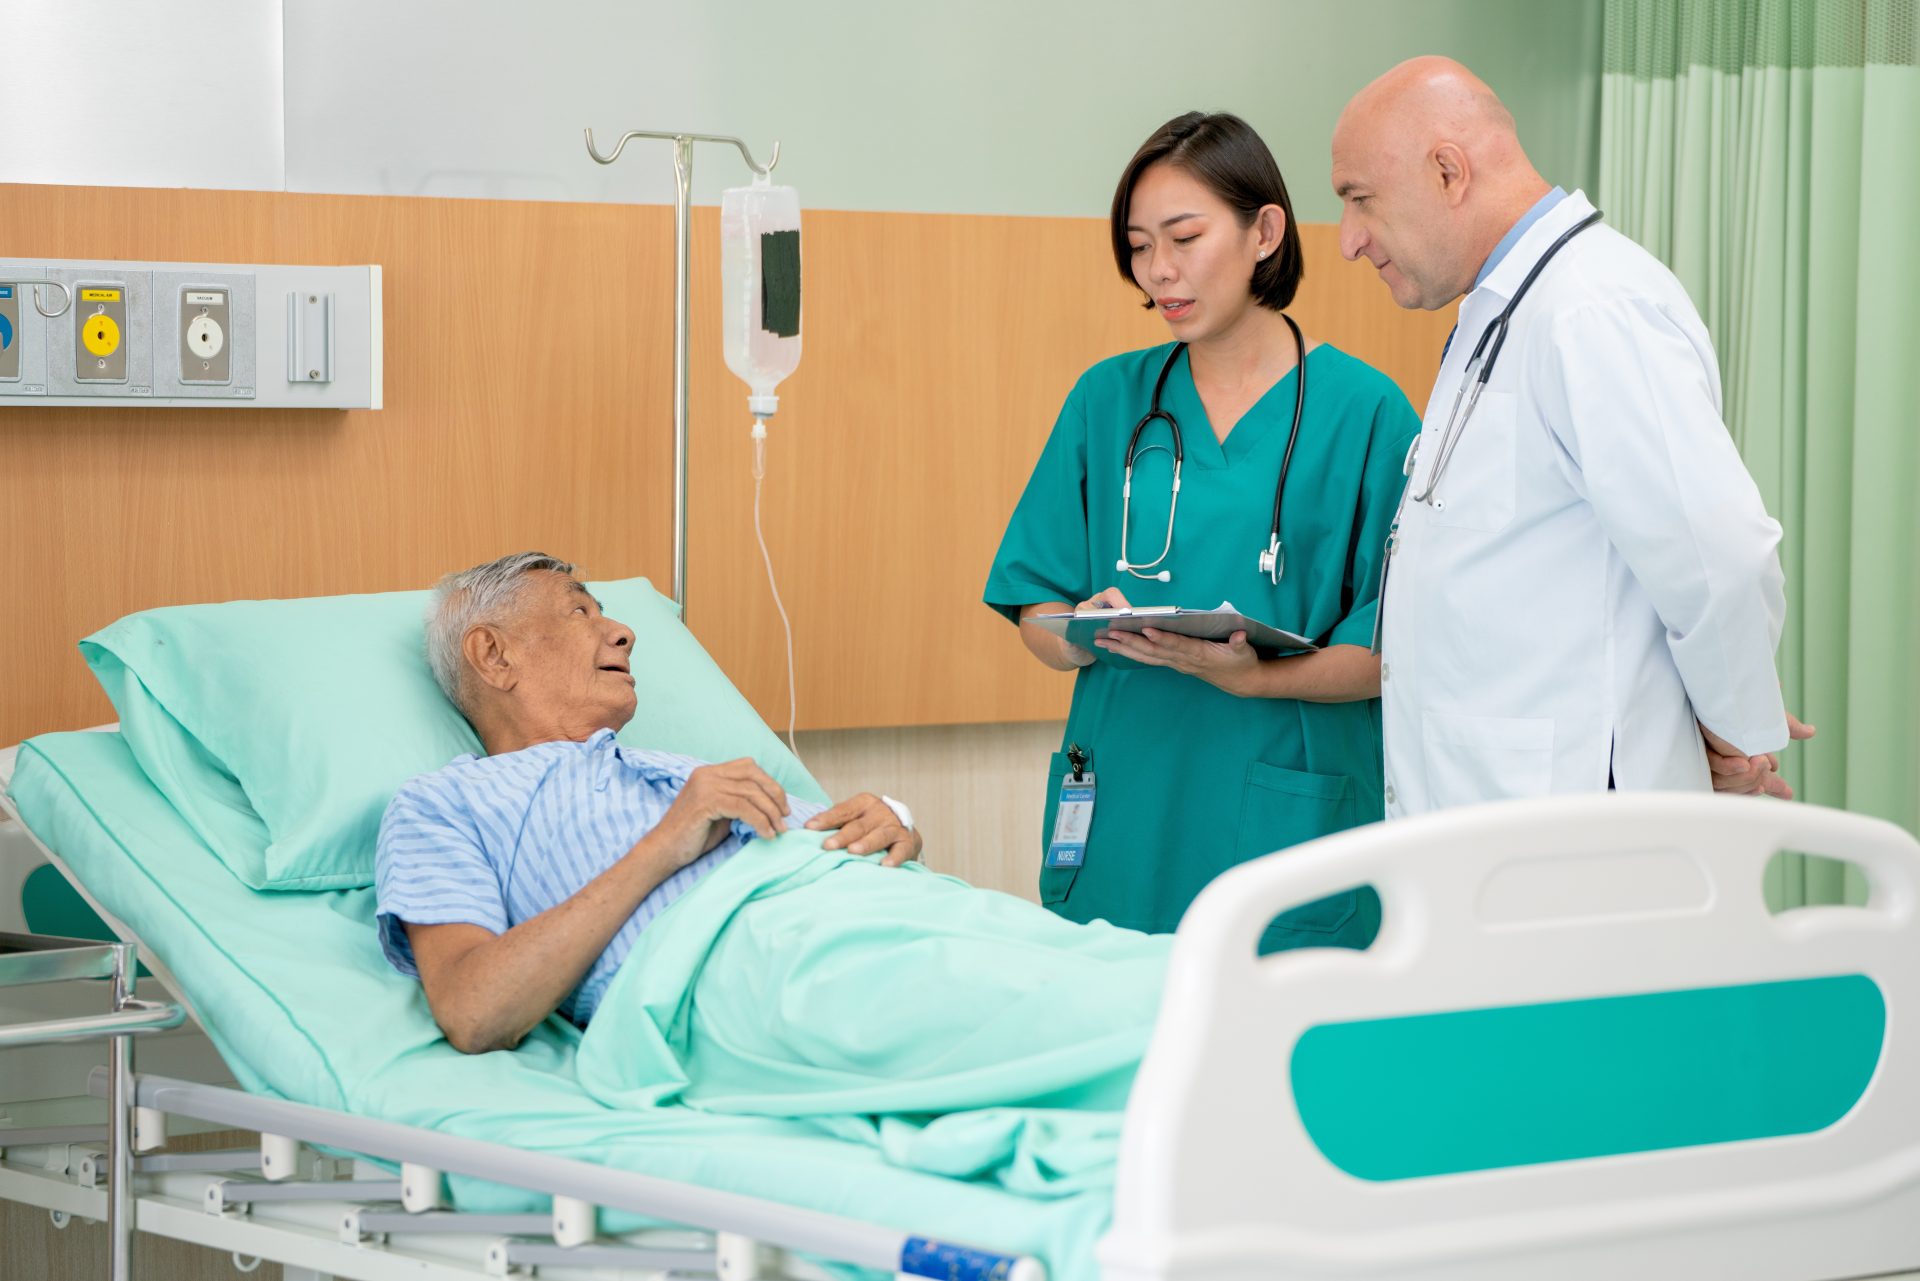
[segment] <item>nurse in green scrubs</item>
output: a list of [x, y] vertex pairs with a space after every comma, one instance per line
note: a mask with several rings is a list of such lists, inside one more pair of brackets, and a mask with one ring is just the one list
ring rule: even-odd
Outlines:
[[[1090, 652], [1023, 621], [1020, 637], [1042, 664], [1078, 673], [1066, 733], [1050, 769], [1042, 851], [1053, 838], [1062, 784], [1077, 762], [1096, 777], [1094, 806], [1078, 863], [1042, 855], [1041, 901], [1068, 919], [1171, 932], [1196, 893], [1227, 867], [1383, 816], [1380, 662], [1370, 651], [1383, 549], [1419, 418], [1389, 378], [1335, 347], [1304, 338], [1306, 391], [1281, 500], [1282, 571], [1276, 583], [1262, 568], [1302, 370], [1286, 308], [1302, 275], [1302, 250], [1283, 179], [1265, 143], [1238, 117], [1192, 113], [1169, 122], [1146, 141], [1122, 175], [1112, 207], [1113, 248], [1120, 272], [1166, 320], [1175, 342], [1099, 362], [1072, 389], [1007, 529], [987, 581], [985, 601], [1011, 619], [1090, 605], [1235, 606], [1240, 612], [1316, 640], [1319, 653], [1263, 660], [1238, 635], [1220, 644], [1163, 633], [1115, 634]], [[1269, 927], [1262, 951], [1312, 945], [1366, 947], [1379, 925], [1378, 897], [1364, 888], [1290, 910]], [[1179, 424], [1184, 457], [1174, 517], [1172, 431], [1163, 418], [1147, 423], [1136, 446], [1126, 546], [1122, 547], [1123, 481], [1130, 436], [1147, 411], [1164, 368], [1161, 408]]]

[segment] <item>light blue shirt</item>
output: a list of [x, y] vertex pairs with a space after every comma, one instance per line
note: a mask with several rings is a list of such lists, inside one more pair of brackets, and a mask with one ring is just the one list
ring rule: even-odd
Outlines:
[[1478, 289], [1529, 228], [1554, 208], [1568, 193], [1556, 185], [1550, 192], [1544, 195], [1516, 222], [1496, 245], [1481, 268], [1473, 286]]
[[[1551, 191], [1544, 195], [1513, 225], [1492, 250], [1475, 279], [1474, 288], [1478, 289], [1530, 227], [1554, 208], [1568, 193], [1556, 185]], [[1443, 361], [1457, 331], [1457, 323], [1450, 331], [1443, 348]]]
[[[568, 900], [622, 857], [642, 836], [660, 823], [700, 760], [622, 745], [604, 728], [584, 742], [553, 742], [487, 758], [466, 755], [403, 786], [385, 811], [378, 839], [375, 877], [380, 938], [387, 958], [400, 972], [417, 978], [417, 969], [403, 924], [470, 923], [499, 934]], [[587, 1024], [607, 986], [647, 925], [753, 837], [752, 830], [737, 820], [723, 843], [665, 881], [640, 903], [559, 1010], [582, 1027]], [[790, 797], [789, 827], [801, 825], [826, 807]]]

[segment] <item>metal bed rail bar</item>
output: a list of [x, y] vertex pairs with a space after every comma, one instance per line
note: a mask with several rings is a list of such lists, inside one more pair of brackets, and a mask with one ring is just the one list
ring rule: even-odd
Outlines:
[[106, 1198], [109, 1239], [109, 1281], [130, 1281], [133, 1206], [131, 1189], [135, 1115], [131, 1098], [133, 1037], [179, 1026], [185, 1019], [185, 1008], [175, 1003], [151, 1003], [132, 995], [137, 975], [137, 954], [134, 945], [8, 933], [0, 936], [0, 987], [91, 978], [111, 979], [109, 1013], [0, 1027], [0, 1048], [105, 1040], [110, 1048], [104, 1090], [109, 1103], [108, 1133], [111, 1174]]
[[[457, 1174], [701, 1229], [886, 1272], [967, 1281], [1044, 1281], [1045, 1267], [1036, 1259], [923, 1238], [877, 1225], [743, 1195], [292, 1102], [258, 1097], [235, 1090], [145, 1074], [133, 1077], [129, 1106], [288, 1138], [447, 1174]], [[95, 1070], [88, 1087], [97, 1096], [107, 1092], [108, 1074]]]
[[169, 1030], [184, 1023], [186, 1012], [179, 1006], [154, 1004], [129, 998], [127, 1007], [113, 1012], [0, 1026], [0, 1049], [105, 1039], [122, 1035]]

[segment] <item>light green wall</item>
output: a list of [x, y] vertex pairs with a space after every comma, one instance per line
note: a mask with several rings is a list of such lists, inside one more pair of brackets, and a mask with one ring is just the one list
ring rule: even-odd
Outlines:
[[[611, 170], [590, 163], [580, 129], [664, 128], [740, 134], [761, 152], [777, 137], [785, 146], [779, 172], [812, 208], [1091, 216], [1104, 213], [1119, 169], [1148, 131], [1187, 108], [1235, 110], [1253, 122], [1277, 152], [1302, 219], [1326, 222], [1338, 215], [1327, 181], [1330, 132], [1343, 102], [1364, 83], [1408, 55], [1443, 52], [1467, 62], [1505, 97], [1542, 172], [1565, 184], [1590, 186], [1596, 167], [1602, 0], [967, 0], [939, 5], [911, 0], [588, 1], [539, 7], [512, 0], [286, 0], [286, 181], [291, 190], [660, 201], [672, 199], [671, 165], [663, 144], [634, 150]], [[708, 203], [746, 172], [733, 154], [702, 148], [696, 160], [696, 198]]]

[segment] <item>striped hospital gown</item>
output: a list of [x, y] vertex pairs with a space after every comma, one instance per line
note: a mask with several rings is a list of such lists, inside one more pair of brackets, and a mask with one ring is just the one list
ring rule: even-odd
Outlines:
[[[565, 901], [612, 865], [663, 818], [699, 760], [622, 745], [604, 728], [584, 742], [553, 742], [491, 757], [462, 756], [436, 772], [415, 778], [402, 787], [385, 812], [377, 842], [376, 879], [379, 933], [387, 959], [404, 974], [418, 976], [403, 924], [472, 923], [499, 934]], [[755, 835], [738, 820], [720, 845], [661, 884], [636, 908], [559, 1011], [583, 1027], [643, 928]], [[825, 807], [791, 797], [789, 826], [799, 826]]]

